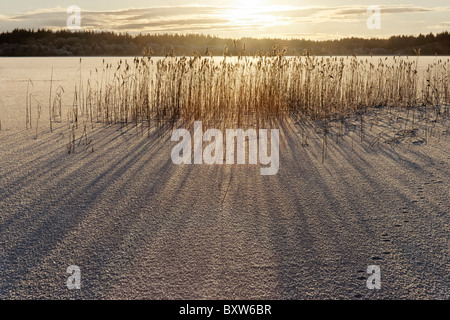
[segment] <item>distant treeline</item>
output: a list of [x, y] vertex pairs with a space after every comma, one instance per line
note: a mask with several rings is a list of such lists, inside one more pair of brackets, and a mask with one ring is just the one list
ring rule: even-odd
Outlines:
[[300, 39], [285, 40], [281, 39], [265, 39], [243, 38], [239, 39], [223, 38], [205, 35], [185, 34], [145, 34], [133, 35], [120, 33], [87, 31], [79, 32], [72, 32], [67, 30], [55, 31], [41, 29], [35, 30], [16, 29], [10, 32], [0, 33], [0, 56], [139, 56], [151, 49], [152, 56], [178, 55], [177, 56], [197, 54], [221, 56], [225, 52], [229, 55], [237, 55], [272, 54], [284, 50], [286, 55], [295, 55], [307, 52], [313, 55], [412, 55], [420, 49], [421, 55], [450, 55], [450, 34], [446, 31], [441, 33], [413, 36], [393, 36], [388, 39], [379, 39], [347, 38], [339, 40], [316, 41]]

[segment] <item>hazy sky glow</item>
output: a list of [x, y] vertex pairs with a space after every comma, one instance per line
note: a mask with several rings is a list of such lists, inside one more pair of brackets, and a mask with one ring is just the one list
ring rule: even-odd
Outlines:
[[[450, 0], [437, 0], [419, 1], [415, 0], [393, 1], [379, 0], [375, 1], [305, 0], [287, 0], [283, 1], [265, 0], [226, 1], [216, 0], [205, 1], [201, 0], [193, 2], [181, 0], [161, 1], [130, 0], [126, 1], [110, 0], [91, 1], [81, 0], [62, 1], [52, 0], [30, 1], [16, 0], [0, 2], [0, 31], [7, 31], [16, 28], [45, 28], [60, 29], [65, 27], [67, 18], [66, 8], [71, 5], [78, 5], [82, 10], [82, 28], [86, 30], [102, 30], [135, 33], [198, 33], [230, 37], [280, 37], [285, 38], [334, 39], [353, 36], [372, 37], [384, 37], [401, 34], [435, 33], [450, 29]], [[369, 30], [366, 25], [366, 21], [369, 16], [366, 9], [371, 5], [378, 5], [381, 9], [381, 29]]]

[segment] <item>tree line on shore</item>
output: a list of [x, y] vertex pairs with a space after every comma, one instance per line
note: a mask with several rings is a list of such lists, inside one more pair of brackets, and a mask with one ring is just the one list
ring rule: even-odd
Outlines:
[[264, 39], [246, 38], [236, 39], [194, 34], [144, 34], [132, 35], [124, 33], [85, 31], [75, 32], [67, 30], [60, 30], [56, 31], [43, 29], [34, 30], [16, 29], [12, 31], [0, 33], [0, 56], [139, 56], [145, 53], [155, 56], [164, 56], [209, 55], [220, 56], [224, 54], [236, 56], [241, 55], [270, 55], [277, 54], [282, 47], [285, 55], [294, 55], [308, 53], [314, 55], [415, 55], [420, 48], [421, 55], [450, 55], [450, 35], [448, 31], [435, 34], [420, 34], [416, 36], [393, 36], [387, 39], [372, 38], [368, 39], [354, 37], [337, 40], [318, 41], [301, 39]]

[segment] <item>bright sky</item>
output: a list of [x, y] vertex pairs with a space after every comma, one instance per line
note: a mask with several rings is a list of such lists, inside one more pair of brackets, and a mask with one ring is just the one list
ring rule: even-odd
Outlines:
[[[205, 0], [190, 1], [184, 0], [124, 0], [44, 0], [36, 1], [26, 0], [2, 1], [0, 3], [0, 31], [7, 31], [16, 28], [51, 28], [56, 29], [65, 28], [68, 17], [66, 10], [71, 4], [81, 7], [81, 28], [85, 30], [102, 30], [135, 33], [198, 33], [230, 37], [270, 37], [320, 39], [334, 39], [353, 36], [372, 37], [384, 37], [401, 34], [433, 33], [450, 30], [450, 0], [402, 0], [398, 1], [374, 0], [252, 0]], [[379, 29], [369, 29], [366, 23], [370, 15], [367, 11], [368, 6], [378, 5], [381, 10], [381, 24]]]

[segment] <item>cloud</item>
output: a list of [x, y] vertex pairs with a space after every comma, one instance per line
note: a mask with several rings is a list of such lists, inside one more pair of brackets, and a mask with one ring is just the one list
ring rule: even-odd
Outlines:
[[[344, 20], [365, 20], [368, 16], [368, 6], [341, 6], [339, 7], [307, 7], [298, 9], [294, 8], [290, 10], [280, 11], [276, 13], [281, 16], [288, 17], [294, 21], [303, 21], [304, 18], [312, 19], [316, 22], [341, 21]], [[401, 14], [418, 13], [426, 13], [450, 11], [450, 6], [446, 7], [434, 7], [434, 8], [414, 6], [398, 5], [393, 5], [389, 6], [380, 6], [381, 15]]]
[[437, 25], [433, 25], [427, 26], [427, 29], [432, 30], [436, 30], [436, 29], [440, 30], [445, 29], [450, 29], [450, 21], [446, 22], [441, 22], [441, 23]]
[[[94, 11], [82, 10], [81, 15], [82, 28], [86, 30], [102, 30], [135, 33], [156, 33], [167, 32], [192, 33], [208, 31], [211, 35], [225, 33], [231, 30], [238, 32], [256, 30], [262, 32], [269, 28], [282, 27], [301, 24], [317, 25], [327, 23], [349, 23], [349, 33], [351, 33], [351, 23], [366, 21], [368, 15], [366, 6], [305, 7], [285, 6], [266, 6], [251, 10], [234, 6], [210, 6], [191, 5], [187, 6], [164, 6], [145, 8], [132, 8], [117, 10]], [[12, 16], [0, 15], [0, 31], [7, 31], [16, 28], [43, 28], [60, 29], [65, 28], [68, 15], [65, 8], [58, 8], [39, 10]], [[425, 14], [450, 11], [450, 7], [426, 7], [406, 5], [391, 5], [389, 6], [381, 6], [381, 13], [386, 15]], [[439, 29], [439, 27], [448, 28], [448, 22], [432, 21], [434, 25], [427, 28]], [[333, 25], [328, 25], [329, 31], [333, 30]], [[315, 34], [312, 32], [304, 34]]]

